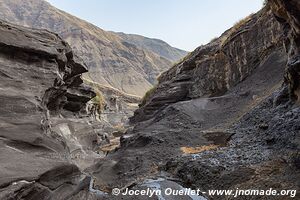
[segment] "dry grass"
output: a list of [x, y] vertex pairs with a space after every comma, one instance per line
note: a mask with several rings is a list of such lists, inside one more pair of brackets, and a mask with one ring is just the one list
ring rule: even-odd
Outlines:
[[211, 43], [217, 40], [219, 37], [215, 37], [211, 39], [209, 43]]
[[143, 97], [141, 101], [141, 105], [145, 105], [146, 103], [146, 102], [151, 95], [156, 91], [157, 87], [158, 86], [154, 86], [148, 90]]
[[152, 164], [150, 168], [150, 172], [151, 174], [155, 174], [159, 172], [159, 166], [157, 164], [153, 163]]
[[126, 129], [123, 124], [118, 124], [113, 127], [114, 131], [125, 132], [126, 130]]
[[186, 60], [190, 58], [191, 57], [193, 52], [189, 52], [189, 53], [178, 61], [173, 64], [173, 67]]
[[107, 144], [100, 147], [100, 151], [105, 152], [103, 153], [107, 153], [113, 151], [120, 146], [120, 138], [118, 137], [119, 138], [115, 138], [111, 140], [110, 139], [110, 144]]
[[223, 37], [221, 41], [221, 46], [223, 46], [234, 33], [238, 30], [246, 23], [251, 20], [252, 16], [253, 18], [254, 13], [251, 14], [235, 23], [233, 27], [231, 28], [227, 34], [227, 36]]
[[181, 147], [180, 149], [183, 153], [188, 154], [196, 154], [201, 152], [215, 149], [219, 147], [219, 145], [210, 144], [212, 145], [208, 145], [196, 147]]

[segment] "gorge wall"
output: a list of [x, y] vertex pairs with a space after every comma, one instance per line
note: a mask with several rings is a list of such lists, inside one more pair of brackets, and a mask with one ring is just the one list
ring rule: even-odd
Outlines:
[[280, 41], [283, 39], [283, 32], [279, 24], [273, 16], [270, 10], [265, 9], [255, 14], [247, 17], [239, 22], [232, 28], [228, 30], [219, 38], [206, 45], [199, 47], [181, 62], [162, 74], [159, 78], [159, 83], [152, 94], [148, 96], [145, 102], [135, 114], [131, 121], [141, 121], [151, 118], [156, 112], [170, 104], [180, 101], [202, 97], [207, 97], [220, 96], [226, 93], [228, 90], [248, 77], [253, 71], [262, 61], [276, 52], [280, 51], [283, 45]]
[[[78, 129], [90, 130], [87, 123], [88, 119], [84, 116], [85, 104], [96, 95], [92, 90], [82, 84], [81, 74], [87, 72], [86, 66], [78, 62], [69, 45], [56, 35], [45, 30], [37, 30], [13, 25], [6, 22], [0, 21], [0, 109], [0, 192], [0, 199], [66, 199], [75, 189], [82, 177], [79, 167], [83, 167], [93, 155], [85, 156], [88, 149], [82, 146], [87, 143], [90, 149], [93, 143], [92, 133], [84, 136], [85, 132], [81, 131], [81, 135], [78, 135]], [[84, 163], [77, 162], [78, 154], [82, 158], [87, 158]]]
[[[197, 188], [206, 192], [210, 189], [269, 189], [299, 191], [300, 149], [300, 110], [298, 102], [299, 62], [299, 14], [300, 8], [298, 0], [269, 0], [266, 6], [259, 12], [246, 18], [207, 45], [201, 46], [172, 68], [161, 75], [158, 84], [145, 98], [131, 120], [132, 126], [120, 139], [120, 146], [108, 151], [105, 157], [95, 153], [93, 140], [95, 134], [90, 119], [83, 110], [84, 104], [96, 94], [83, 86], [80, 76], [86, 69], [73, 54], [69, 46], [56, 35], [49, 32], [20, 27], [4, 22], [0, 23], [0, 99], [1, 103], [0, 130], [0, 199], [7, 199], [98, 199], [133, 199], [129, 196], [111, 196], [112, 188], [152, 188], [144, 182], [150, 180], [160, 181], [159, 187], [177, 187]], [[275, 199], [299, 198], [299, 194], [291, 193], [286, 195], [276, 195]], [[203, 192], [205, 199], [224, 199], [224, 196], [209, 196]], [[269, 196], [251, 196], [250, 199], [270, 199]], [[140, 196], [135, 199], [149, 199]], [[239, 199], [249, 199], [246, 195]], [[233, 199], [231, 195], [225, 199]], [[191, 197], [182, 197], [187, 200]]]
[[268, 4], [273, 12], [278, 21], [280, 22], [285, 32], [285, 39], [284, 43], [288, 55], [288, 59], [285, 78], [286, 83], [289, 85], [289, 90], [290, 98], [295, 100], [299, 100], [300, 96], [299, 89], [299, 83], [300, 75], [299, 77], [300, 67], [300, 53], [299, 49], [300, 45], [300, 12], [299, 14], [300, 7], [300, 3], [294, 0], [290, 1], [276, 0], [269, 0]]
[[[199, 188], [204, 191], [211, 189], [236, 189], [271, 188], [279, 190], [285, 189], [294, 191], [299, 189], [299, 107], [292, 95], [297, 94], [295, 84], [298, 80], [297, 67], [297, 57], [295, 53], [299, 46], [296, 42], [298, 36], [296, 24], [299, 20], [299, 9], [297, 1], [269, 1], [267, 5], [260, 11], [239, 22], [232, 28], [228, 30], [218, 38], [206, 45], [199, 47], [182, 61], [160, 76], [158, 85], [145, 96], [143, 102], [130, 120], [134, 127], [121, 138], [121, 148], [109, 154], [91, 169], [102, 168], [93, 174], [99, 187], [108, 188], [132, 186], [148, 178], [163, 177], [168, 180], [176, 180], [186, 187]], [[207, 196], [203, 195], [208, 199], [224, 199], [224, 196]], [[252, 196], [251, 199], [269, 199], [262, 196]], [[276, 199], [285, 199], [288, 197], [278, 195]], [[233, 198], [226, 195], [226, 199]], [[240, 199], [247, 199], [244, 195]]]

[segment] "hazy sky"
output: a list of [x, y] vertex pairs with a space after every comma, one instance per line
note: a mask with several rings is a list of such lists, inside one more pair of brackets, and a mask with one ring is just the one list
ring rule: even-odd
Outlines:
[[250, 14], [259, 10], [262, 6], [263, 0], [47, 0], [54, 6], [76, 16], [92, 23], [105, 30], [138, 34], [152, 38], [158, 38], [163, 40], [175, 47], [190, 51], [200, 45], [208, 42], [213, 38], [218, 36], [233, 25], [237, 21]]

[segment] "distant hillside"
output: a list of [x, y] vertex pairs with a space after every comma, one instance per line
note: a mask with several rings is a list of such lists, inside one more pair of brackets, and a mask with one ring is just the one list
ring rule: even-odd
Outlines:
[[186, 56], [188, 52], [175, 48], [171, 46], [167, 43], [161, 40], [157, 39], [148, 38], [140, 35], [132, 34], [127, 34], [119, 32], [115, 34], [117, 34], [123, 39], [126, 41], [136, 45], [137, 46], [143, 49], [145, 49], [153, 52], [164, 57], [169, 60], [175, 62]]
[[183, 51], [173, 48], [161, 41], [154, 39], [150, 39], [139, 36], [127, 36], [105, 31], [87, 22], [58, 9], [52, 6], [47, 2], [43, 0], [0, 0], [0, 18], [10, 22], [36, 28], [43, 28], [57, 33], [70, 44], [76, 54], [83, 59], [90, 71], [88, 75], [90, 79], [103, 85], [109, 86], [130, 94], [141, 96], [156, 82], [156, 77], [162, 72], [168, 69], [175, 60], [179, 59], [185, 55]]

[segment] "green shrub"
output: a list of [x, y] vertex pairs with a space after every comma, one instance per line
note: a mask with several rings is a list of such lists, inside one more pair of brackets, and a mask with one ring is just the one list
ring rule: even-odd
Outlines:
[[97, 89], [94, 89], [94, 90], [96, 94], [96, 95], [92, 100], [93, 103], [97, 105], [98, 105], [98, 107], [99, 111], [103, 111], [104, 109], [105, 104], [105, 100], [102, 93]]
[[146, 102], [151, 95], [156, 91], [157, 87], [158, 86], [154, 86], [148, 90], [143, 97], [141, 101], [141, 104], [142, 106], [145, 105]]

